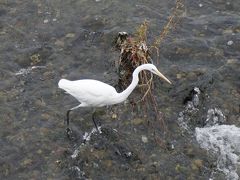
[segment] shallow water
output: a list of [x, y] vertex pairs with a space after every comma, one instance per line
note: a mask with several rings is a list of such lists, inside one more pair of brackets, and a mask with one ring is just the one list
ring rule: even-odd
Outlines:
[[[217, 171], [216, 158], [204, 150], [200, 148], [193, 134], [195, 127], [203, 127], [207, 118], [207, 111], [212, 108], [220, 108], [226, 118], [226, 124], [233, 124], [240, 127], [240, 91], [240, 50], [240, 5], [239, 0], [223, 1], [225, 0], [195, 1], [185, 2], [185, 7], [182, 11], [175, 29], [166, 37], [160, 48], [160, 57], [154, 61], [161, 71], [173, 82], [172, 87], [156, 79], [155, 94], [158, 98], [159, 108], [167, 125], [168, 131], [163, 133], [160, 121], [154, 119], [153, 115], [144, 117], [137, 107], [133, 108], [128, 104], [115, 105], [112, 109], [103, 108], [98, 110], [98, 115], [101, 120], [102, 134], [94, 133], [86, 144], [82, 144], [83, 137], [86, 132], [90, 133], [93, 127], [90, 110], [85, 108], [71, 114], [71, 127], [74, 133], [70, 140], [66, 135], [63, 121], [67, 109], [78, 104], [74, 99], [57, 88], [57, 82], [62, 78], [74, 79], [87, 78], [98, 79], [115, 86], [118, 79], [114, 63], [119, 59], [119, 54], [112, 49], [112, 41], [119, 31], [133, 33], [136, 27], [146, 19], [149, 21], [149, 41], [159, 34], [174, 6], [174, 1], [153, 0], [149, 1], [114, 1], [104, 0], [96, 1], [92, 0], [66, 1], [59, 0], [45, 1], [7, 1], [1, 0], [0, 5], [0, 100], [1, 104], [0, 109], [1, 116], [0, 127], [0, 179], [7, 179], [108, 179], [112, 178], [157, 179], [207, 179], [212, 176], [213, 172], [216, 179], [225, 179], [225, 174]], [[197, 86], [200, 90], [198, 110], [187, 114], [188, 131], [183, 130], [177, 121], [180, 112], [184, 111], [187, 103], [193, 99], [191, 92]], [[71, 157], [76, 149], [80, 149], [75, 159]], [[235, 172], [239, 174], [239, 166]]]

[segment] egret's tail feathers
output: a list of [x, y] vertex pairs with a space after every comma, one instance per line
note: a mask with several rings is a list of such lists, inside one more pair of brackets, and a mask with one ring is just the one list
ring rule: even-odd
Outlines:
[[71, 81], [70, 81], [66, 79], [61, 79], [58, 84], [58, 87], [66, 91], [67, 91], [67, 90], [69, 87], [69, 85]]

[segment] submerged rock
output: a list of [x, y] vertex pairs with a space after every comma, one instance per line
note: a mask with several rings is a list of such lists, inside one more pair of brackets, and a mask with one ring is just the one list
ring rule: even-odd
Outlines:
[[148, 141], [148, 140], [147, 136], [143, 135], [142, 136], [141, 138], [143, 143], [147, 143]]
[[204, 126], [208, 127], [218, 124], [222, 124], [226, 122], [226, 118], [223, 114], [223, 113], [220, 109], [216, 108], [212, 108], [208, 110], [207, 114], [207, 118], [205, 122], [206, 125]]
[[81, 169], [77, 166], [73, 166], [69, 168], [69, 173], [71, 178], [80, 179], [85, 179], [86, 177], [85, 176], [85, 172], [81, 171]]
[[179, 112], [177, 120], [178, 120], [178, 123], [181, 128], [187, 131], [189, 131], [189, 128], [190, 122], [193, 118], [193, 116], [197, 113], [199, 109], [198, 108], [200, 101], [200, 97], [199, 97], [201, 93], [200, 89], [197, 87], [193, 87], [195, 88], [191, 90], [189, 94], [184, 100], [184, 104], [186, 104], [185, 109], [183, 111]]
[[37, 69], [47, 68], [45, 67], [47, 66], [31, 66], [33, 67], [29, 67], [25, 69], [23, 68], [19, 70], [19, 71], [15, 73], [16, 76], [21, 75], [25, 76], [26, 75], [32, 72], [32, 70]]

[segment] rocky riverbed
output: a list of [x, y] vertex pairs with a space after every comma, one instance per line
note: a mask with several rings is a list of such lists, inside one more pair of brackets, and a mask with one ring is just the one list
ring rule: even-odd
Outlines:
[[[72, 80], [86, 78], [98, 79], [114, 86], [118, 80], [115, 64], [119, 57], [119, 53], [113, 50], [113, 40], [120, 31], [134, 33], [136, 27], [146, 19], [149, 23], [149, 41], [159, 35], [176, 1], [153, 0], [149, 1], [124, 1], [94, 0], [64, 1], [60, 0], [44, 1], [7, 1], [1, 0], [0, 5], [0, 105], [1, 118], [0, 123], [0, 179], [210, 179], [238, 179], [240, 174], [239, 157], [239, 137], [233, 134], [239, 132], [240, 122], [240, 27], [239, 0], [226, 1], [222, 0], [198, 1], [186, 1], [176, 26], [160, 45], [159, 57], [154, 57], [155, 64], [174, 84], [169, 85], [155, 78], [154, 94], [157, 98], [158, 107], [166, 126], [165, 131], [151, 111], [147, 117], [138, 106], [132, 106], [129, 102], [97, 110], [98, 122], [101, 128], [101, 134], [96, 131], [91, 120], [91, 110], [87, 108], [72, 112], [70, 126], [72, 133], [67, 136], [64, 121], [66, 110], [79, 104], [76, 100], [59, 89], [56, 84], [62, 77]], [[136, 91], [131, 97], [138, 96]]]

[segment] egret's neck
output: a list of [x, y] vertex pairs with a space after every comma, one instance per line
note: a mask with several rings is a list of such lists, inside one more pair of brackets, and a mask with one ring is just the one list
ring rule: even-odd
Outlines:
[[119, 102], [121, 102], [127, 99], [128, 97], [132, 92], [138, 84], [139, 80], [139, 77], [138, 77], [140, 70], [141, 72], [144, 68], [141, 66], [137, 67], [134, 71], [132, 76], [132, 80], [131, 84], [127, 87], [127, 89], [120, 93], [119, 94], [118, 98]]

